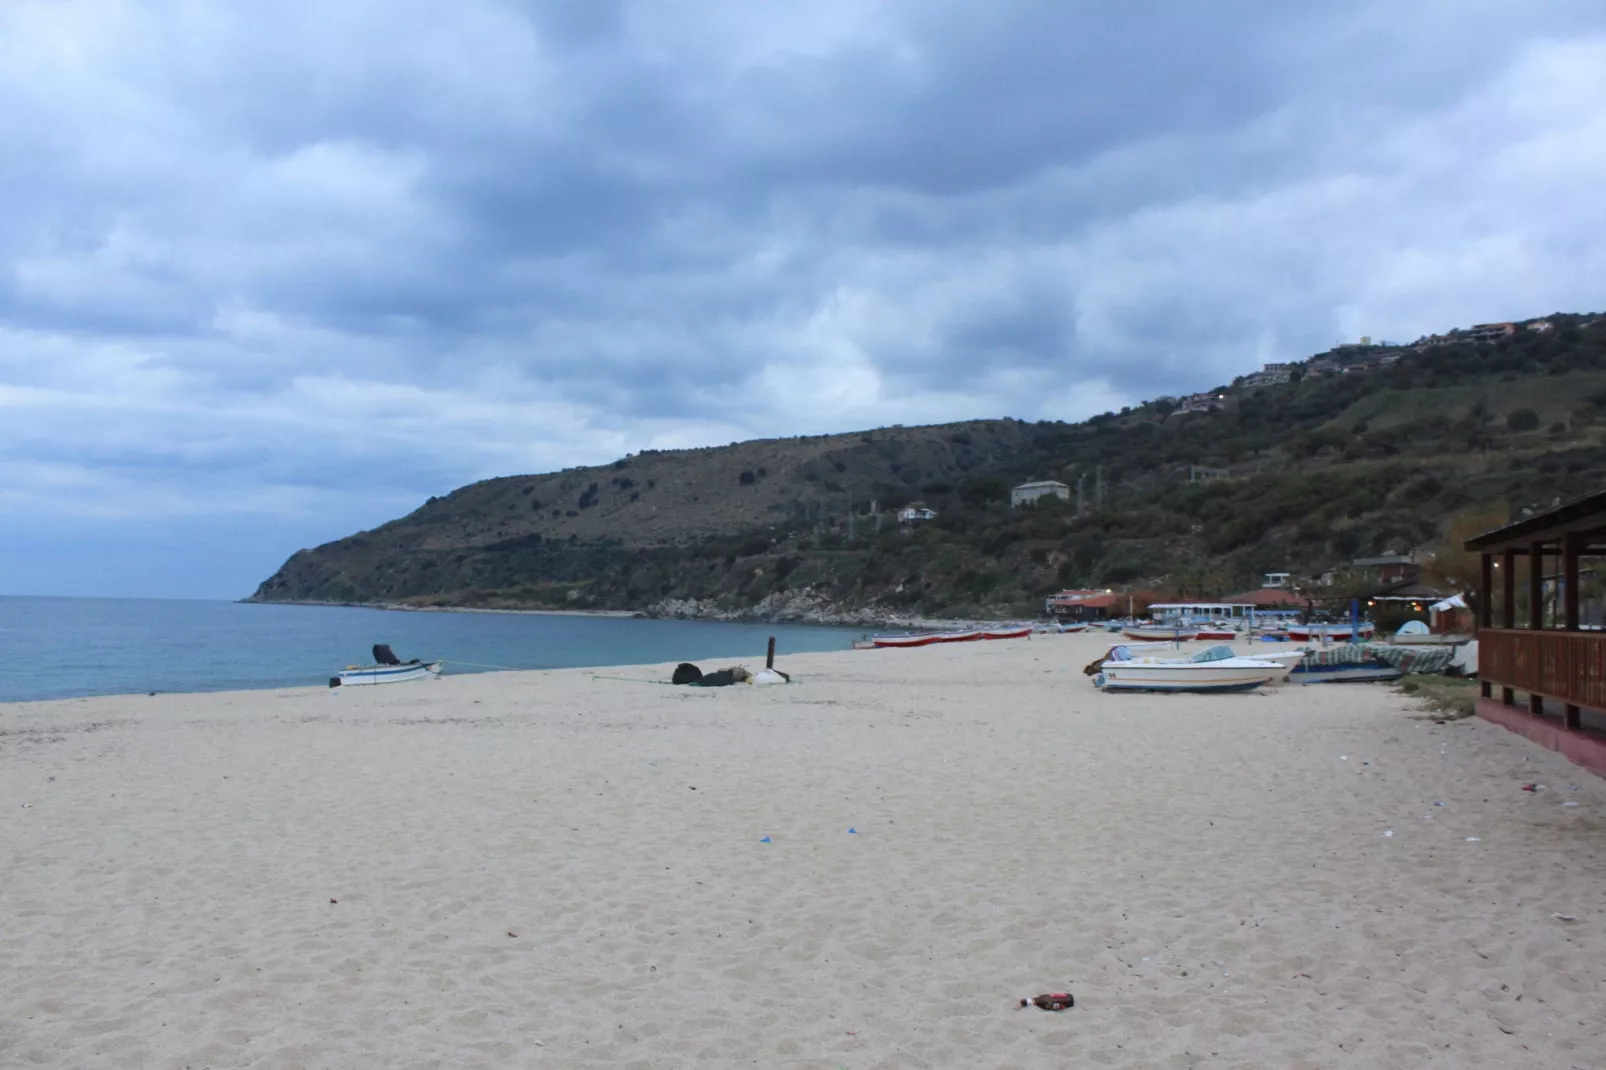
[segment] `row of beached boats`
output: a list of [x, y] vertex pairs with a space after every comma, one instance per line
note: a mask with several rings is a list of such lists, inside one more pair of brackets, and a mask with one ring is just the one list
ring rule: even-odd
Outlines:
[[948, 631], [873, 635], [864, 640], [857, 640], [854, 645], [859, 648], [909, 648], [951, 643], [1027, 638], [1034, 632], [1034, 625], [1013, 625], [1000, 627], [967, 629]]
[[1296, 624], [1269, 626], [1260, 628], [1241, 628], [1219, 623], [1185, 624], [1138, 623], [1122, 626], [1121, 633], [1131, 640], [1172, 642], [1201, 640], [1208, 641], [1231, 641], [1248, 636], [1276, 641], [1341, 643], [1368, 641], [1374, 637], [1375, 630], [1370, 621], [1356, 624]]
[[1179, 656], [1170, 644], [1117, 644], [1085, 669], [1097, 687], [1109, 691], [1194, 692], [1244, 691], [1285, 681], [1302, 684], [1388, 681], [1408, 674], [1475, 670], [1475, 652], [1444, 645], [1420, 647], [1371, 643], [1344, 643], [1325, 647], [1288, 650], [1239, 652], [1226, 645], [1215, 645], [1188, 656]]

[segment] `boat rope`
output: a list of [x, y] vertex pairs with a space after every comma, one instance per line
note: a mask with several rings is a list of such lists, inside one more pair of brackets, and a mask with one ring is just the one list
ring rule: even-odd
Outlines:
[[671, 681], [610, 675], [593, 674], [591, 678], [594, 680], [608, 680], [628, 682], [632, 682], [670, 686], [673, 685]]
[[441, 659], [443, 664], [448, 664], [507, 671], [542, 671], [532, 667], [523, 667], [471, 662], [455, 659]]

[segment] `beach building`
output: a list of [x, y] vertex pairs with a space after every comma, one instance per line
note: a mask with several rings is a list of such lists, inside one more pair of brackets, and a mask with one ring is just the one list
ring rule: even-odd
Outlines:
[[1240, 381], [1242, 386], [1249, 388], [1255, 388], [1286, 383], [1290, 381], [1292, 374], [1292, 369], [1290, 365], [1285, 363], [1273, 363], [1264, 365], [1262, 370], [1245, 377]]
[[1122, 615], [1127, 603], [1127, 595], [1119, 595], [1108, 589], [1068, 589], [1051, 596], [1046, 600], [1045, 609], [1048, 615], [1062, 621], [1087, 621], [1104, 620]]
[[1420, 564], [1412, 555], [1385, 555], [1376, 557], [1359, 558], [1352, 560], [1350, 567], [1355, 570], [1369, 575], [1381, 587], [1410, 582], [1414, 582], [1420, 574]]
[[[1478, 599], [1478, 670], [1482, 686], [1477, 715], [1512, 730], [1600, 774], [1606, 776], [1606, 630], [1583, 628], [1580, 600], [1581, 558], [1606, 555], [1606, 490], [1527, 517], [1466, 541], [1465, 548], [1482, 556]], [[1553, 577], [1560, 604], [1549, 628], [1545, 628], [1546, 582]], [[1526, 621], [1519, 627], [1519, 571], [1526, 586]], [[1526, 702], [1519, 706], [1516, 695], [1525, 694]]]
[[1063, 482], [1047, 480], [1024, 483], [1011, 489], [1011, 506], [1017, 507], [1034, 502], [1043, 497], [1052, 496], [1069, 501], [1071, 494], [1071, 487]]
[[906, 525], [935, 520], [938, 513], [922, 504], [917, 502], [904, 507], [897, 514], [899, 522]]
[[1216, 411], [1221, 408], [1225, 400], [1225, 395], [1214, 393], [1200, 393], [1187, 396], [1179, 403], [1177, 411], [1183, 413], [1202, 413]]
[[1517, 328], [1513, 322], [1474, 325], [1466, 333], [1467, 337], [1472, 341], [1480, 343], [1490, 343], [1500, 341], [1515, 335]]

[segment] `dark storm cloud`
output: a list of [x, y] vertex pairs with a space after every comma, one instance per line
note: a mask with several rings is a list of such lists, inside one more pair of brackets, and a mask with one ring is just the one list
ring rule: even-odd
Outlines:
[[303, 11], [265, 3], [179, 7], [23, 1], [0, 12], [0, 333], [0, 507], [53, 516], [318, 515], [377, 522], [416, 498], [480, 476], [608, 459], [639, 448], [998, 414], [1075, 418], [1154, 395], [1210, 387], [1267, 360], [1297, 357], [1359, 334], [1405, 339], [1467, 321], [1599, 305], [1606, 168], [1606, 13], [1597, 2], [1130, 3], [833, 0], [757, 5], [737, 0], [337, 1]]

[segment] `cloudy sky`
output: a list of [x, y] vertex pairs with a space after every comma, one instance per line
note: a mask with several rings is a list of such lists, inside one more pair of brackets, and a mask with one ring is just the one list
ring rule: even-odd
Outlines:
[[292, 552], [405, 513], [427, 496], [482, 477], [608, 461], [634, 450], [985, 416], [1074, 419], [1155, 395], [1209, 387], [1269, 359], [1296, 358], [1363, 335], [1402, 341], [1459, 323], [1606, 307], [1606, 7], [1598, 0], [1129, 0], [328, 0], [315, 4], [162, 0], [9, 0], [0, 6], [0, 593], [241, 597]]

